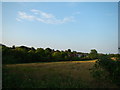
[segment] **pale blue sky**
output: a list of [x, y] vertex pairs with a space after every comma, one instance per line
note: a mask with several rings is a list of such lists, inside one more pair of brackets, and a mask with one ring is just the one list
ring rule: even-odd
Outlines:
[[104, 3], [96, 2], [97, 3], [89, 2], [84, 2], [86, 3], [80, 2], [75, 3], [71, 2], [72, 3], [66, 2], [57, 3], [53, 2], [48, 2], [42, 3], [44, 2], [40, 2], [32, 3], [34, 2], [24, 3], [26, 2], [22, 3], [19, 2], [15, 3], [11, 2], [7, 3], [4, 2], [2, 5], [2, 10], [3, 18], [2, 16], [3, 22], [3, 39], [2, 43], [7, 45], [10, 46], [14, 45], [19, 46], [23, 45], [36, 47], [36, 48], [40, 47], [45, 48], [49, 47], [53, 49], [65, 50], [69, 48], [76, 51], [85, 52], [90, 52], [91, 49], [96, 49], [98, 52], [103, 53], [117, 53], [118, 51], [118, 22], [118, 3], [116, 2], [102, 2]]

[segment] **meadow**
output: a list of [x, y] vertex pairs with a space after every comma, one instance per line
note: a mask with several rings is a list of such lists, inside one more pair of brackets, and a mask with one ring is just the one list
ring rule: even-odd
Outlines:
[[108, 80], [104, 79], [98, 80], [92, 76], [91, 71], [92, 68], [95, 63], [96, 60], [90, 60], [88, 61], [70, 61], [52, 62], [34, 63], [15, 64], [4, 64], [3, 67], [3, 73], [2, 71], [3, 77], [3, 83], [2, 81], [3, 88], [117, 88], [117, 86]]

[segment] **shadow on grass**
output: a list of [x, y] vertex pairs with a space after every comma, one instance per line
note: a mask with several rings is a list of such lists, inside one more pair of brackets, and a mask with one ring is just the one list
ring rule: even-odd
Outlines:
[[[28, 73], [25, 70], [25, 74], [24, 72], [15, 71], [17, 72], [12, 71], [8, 68], [3, 68], [3, 84], [2, 82], [3, 88], [87, 88], [88, 86], [80, 79], [75, 80], [74, 78], [70, 77], [70, 75], [62, 75], [58, 73], [48, 73], [47, 75], [43, 75], [42, 78], [40, 75], [39, 79], [35, 77], [37, 76], [33, 75], [32, 76], [32, 71]], [[28, 71], [30, 71], [29, 69]]]

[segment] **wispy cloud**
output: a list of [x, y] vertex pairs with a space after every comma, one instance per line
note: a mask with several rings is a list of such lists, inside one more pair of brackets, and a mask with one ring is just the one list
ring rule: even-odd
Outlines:
[[34, 20], [35, 18], [35, 16], [31, 15], [29, 15], [24, 12], [19, 11], [18, 13], [19, 17], [17, 18], [21, 19]]
[[54, 18], [54, 15], [47, 13], [43, 12], [39, 10], [32, 9], [31, 11], [35, 14], [39, 14], [39, 15], [43, 17], [41, 18]]
[[30, 10], [32, 14], [27, 14], [29, 13], [19, 11], [18, 13], [18, 17], [16, 19], [17, 21], [28, 20], [33, 21], [31, 20], [38, 21], [43, 23], [52, 24], [61, 24], [69, 22], [73, 22], [74, 21], [74, 17], [73, 16], [65, 17], [62, 19], [58, 19], [55, 17], [56, 16], [50, 13], [47, 13], [39, 10], [33, 9], [31, 10]]
[[21, 21], [21, 19], [17, 18], [16, 19], [17, 21]]

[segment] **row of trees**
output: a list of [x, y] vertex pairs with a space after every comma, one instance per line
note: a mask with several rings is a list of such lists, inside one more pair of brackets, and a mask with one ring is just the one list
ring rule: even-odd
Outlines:
[[94, 49], [90, 51], [92, 52], [88, 53], [85, 53], [73, 51], [71, 51], [71, 49], [66, 50], [64, 51], [56, 50], [48, 48], [44, 49], [42, 48], [38, 48], [36, 49], [32, 47], [30, 48], [31, 47], [22, 46], [18, 47], [12, 46], [13, 47], [8, 47], [4, 45], [0, 45], [3, 47], [1, 47], [2, 51], [2, 57], [3, 55], [2, 59], [3, 64], [10, 63], [21, 63], [36, 62], [42, 62], [57, 61], [65, 61], [78, 60], [82, 60], [97, 59], [98, 55], [97, 51]]

